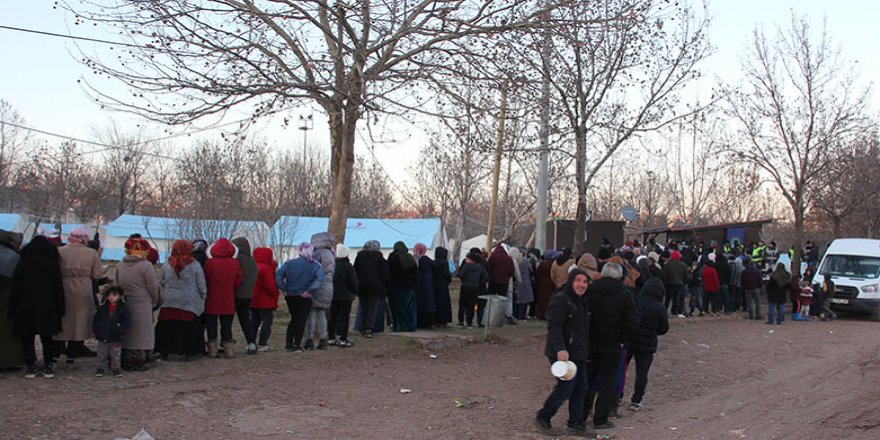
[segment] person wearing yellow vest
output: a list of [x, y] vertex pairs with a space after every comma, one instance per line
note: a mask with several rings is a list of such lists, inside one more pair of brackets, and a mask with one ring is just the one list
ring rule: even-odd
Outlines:
[[763, 240], [759, 240], [758, 245], [753, 249], [752, 254], [752, 261], [760, 268], [763, 266], [764, 258], [766, 250], [766, 246]]

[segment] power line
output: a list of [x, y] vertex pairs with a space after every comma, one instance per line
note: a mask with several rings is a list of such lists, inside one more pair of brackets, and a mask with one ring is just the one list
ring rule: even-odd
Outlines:
[[4, 25], [0, 25], [0, 29], [2, 29], [48, 36], [64, 38], [75, 40], [94, 42], [113, 45], [137, 48], [140, 49], [158, 49], [153, 47], [121, 42], [112, 41], [87, 37], [76, 36], [67, 34], [63, 34], [37, 30], [33, 29], [22, 28]]

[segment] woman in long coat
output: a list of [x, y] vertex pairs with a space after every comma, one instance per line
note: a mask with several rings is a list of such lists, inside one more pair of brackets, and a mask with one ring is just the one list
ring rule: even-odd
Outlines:
[[71, 365], [83, 349], [83, 341], [92, 338], [92, 321], [95, 311], [95, 301], [92, 281], [101, 278], [105, 271], [102, 267], [98, 253], [93, 249], [87, 246], [90, 233], [85, 227], [77, 226], [69, 235], [67, 245], [59, 248], [62, 277], [65, 295], [66, 313], [62, 319], [62, 332], [54, 337], [59, 343], [59, 348], [63, 348], [63, 343], [67, 343], [67, 364]]
[[521, 277], [521, 282], [517, 283], [515, 295], [514, 317], [518, 320], [525, 320], [527, 309], [530, 303], [535, 301], [533, 286], [533, 272], [531, 259], [528, 256], [524, 257], [520, 255], [518, 258], [514, 258], [515, 262], [518, 266]]
[[160, 273], [160, 284], [162, 288], [162, 303], [155, 332], [156, 345], [155, 349], [165, 358], [172, 354], [183, 355], [187, 361], [192, 357], [204, 353], [204, 345], [202, 326], [199, 318], [203, 311], [207, 288], [202, 267], [191, 255], [192, 244], [185, 240], [177, 240], [172, 245], [171, 254]]
[[435, 318], [435, 325], [439, 328], [446, 328], [453, 318], [452, 316], [451, 301], [449, 290], [449, 285], [452, 279], [452, 276], [449, 268], [448, 251], [442, 247], [435, 248], [435, 256], [432, 274], [436, 309]]
[[228, 358], [234, 357], [234, 347], [235, 343], [232, 332], [232, 322], [235, 312], [234, 291], [242, 283], [243, 273], [237, 258], [238, 250], [227, 238], [219, 238], [208, 250], [209, 260], [205, 263], [204, 270], [207, 287], [207, 294], [205, 304], [205, 322], [207, 327], [208, 341], [208, 357], [216, 357], [218, 352], [217, 339], [217, 326], [219, 320], [221, 341], [224, 351], [224, 356]]
[[427, 328], [433, 326], [435, 322], [436, 308], [434, 289], [433, 276], [432, 277], [434, 261], [425, 254], [427, 250], [425, 245], [421, 243], [417, 243], [413, 248], [413, 255], [418, 263], [418, 281], [415, 287], [415, 295], [417, 323], [417, 328]]
[[0, 371], [7, 370], [19, 370], [24, 361], [22, 347], [23, 347], [21, 338], [15, 335], [14, 328], [13, 312], [10, 308], [12, 292], [12, 279], [20, 257], [18, 251], [22, 238], [21, 234], [0, 230]]
[[382, 255], [380, 241], [370, 240], [364, 244], [363, 249], [358, 252], [353, 265], [358, 281], [358, 303], [354, 331], [360, 331], [365, 338], [371, 338], [375, 332], [381, 332], [384, 328], [385, 297], [387, 296], [390, 279], [388, 264]]
[[54, 377], [53, 336], [61, 331], [61, 318], [65, 313], [65, 298], [63, 289], [60, 265], [60, 258], [57, 247], [43, 236], [36, 236], [22, 249], [20, 261], [14, 272], [12, 290], [11, 309], [14, 314], [14, 333], [22, 338], [23, 349], [28, 370], [26, 377], [33, 378], [38, 373], [35, 345], [35, 336], [39, 334], [42, 345], [44, 362], [43, 373], [46, 377]]
[[130, 323], [123, 339], [123, 368], [131, 370], [140, 370], [144, 368], [149, 360], [150, 353], [154, 348], [155, 336], [153, 324], [153, 309], [158, 300], [158, 278], [153, 265], [146, 260], [150, 247], [146, 240], [139, 238], [129, 238], [125, 243], [125, 255], [116, 268], [116, 280], [118, 285], [124, 289], [125, 295], [125, 300], [130, 316]]
[[389, 292], [389, 300], [393, 316], [392, 330], [396, 332], [411, 332], [416, 330], [417, 319], [414, 313], [414, 308], [415, 295], [414, 290], [418, 280], [418, 268], [415, 258], [410, 254], [406, 245], [401, 240], [394, 244], [392, 253], [388, 256], [388, 262], [391, 288]]

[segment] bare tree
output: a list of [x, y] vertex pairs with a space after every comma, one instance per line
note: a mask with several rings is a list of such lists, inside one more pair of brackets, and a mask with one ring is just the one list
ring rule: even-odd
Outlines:
[[10, 212], [16, 209], [16, 197], [19, 191], [13, 189], [16, 183], [16, 177], [23, 161], [23, 150], [29, 147], [32, 141], [29, 131], [21, 128], [25, 122], [24, 118], [5, 100], [0, 100], [0, 192], [3, 198], [2, 203]]
[[[791, 208], [795, 231], [795, 248], [799, 249], [803, 243], [805, 217], [815, 195], [817, 180], [842, 148], [866, 130], [865, 108], [868, 90], [858, 85], [854, 73], [844, 70], [844, 64], [824, 28], [815, 36], [807, 19], [793, 15], [789, 29], [779, 29], [775, 38], [770, 39], [759, 29], [755, 29], [753, 43], [743, 62], [745, 85], [727, 88], [729, 111], [738, 125], [739, 139], [729, 146], [736, 159], [753, 164], [765, 172]], [[799, 254], [792, 261], [795, 268], [799, 263]]]

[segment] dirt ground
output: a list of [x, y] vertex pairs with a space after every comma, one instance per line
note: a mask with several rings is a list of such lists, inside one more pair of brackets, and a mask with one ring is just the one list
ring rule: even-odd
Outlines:
[[[546, 359], [542, 357], [544, 322], [530, 321], [518, 326], [495, 329], [487, 340], [480, 329], [431, 330], [404, 335], [384, 333], [371, 340], [354, 337], [355, 347], [293, 354], [283, 350], [226, 360], [166, 361], [146, 372], [126, 374], [124, 378], [93, 378], [93, 358], [72, 369], [59, 368], [56, 379], [24, 379], [22, 374], [0, 375], [0, 439], [111, 439], [134, 436], [142, 428], [158, 439], [544, 439], [532, 429], [531, 419], [554, 384]], [[880, 439], [880, 369], [880, 325], [858, 316], [846, 317], [834, 322], [787, 322], [780, 327], [730, 316], [672, 320], [670, 333], [661, 338], [642, 411], [617, 419], [617, 428], [601, 432], [620, 439], [789, 439], [817, 438]], [[272, 344], [282, 348], [283, 319], [276, 323]], [[564, 406], [552, 422], [562, 434], [567, 412]], [[631, 394], [634, 370], [631, 365], [626, 398]]]

